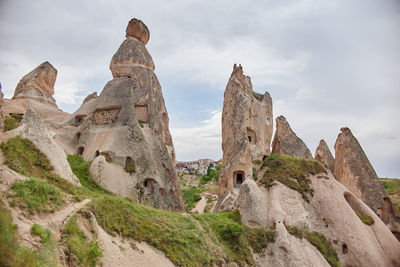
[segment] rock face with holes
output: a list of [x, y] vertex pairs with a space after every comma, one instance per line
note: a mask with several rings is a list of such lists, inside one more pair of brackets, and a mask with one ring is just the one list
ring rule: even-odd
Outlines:
[[85, 160], [94, 160], [90, 169], [96, 180], [107, 189], [117, 194], [132, 198], [142, 203], [151, 205], [155, 207], [173, 210], [182, 210], [183, 202], [175, 168], [175, 154], [171, 136], [169, 130], [169, 120], [160, 85], [154, 72], [154, 63], [145, 46], [149, 36], [147, 28], [140, 20], [130, 20], [126, 33], [127, 37], [113, 57], [110, 66], [114, 78], [107, 83], [100, 95], [91, 95], [85, 99], [82, 105], [64, 126], [70, 130], [62, 137], [65, 147], [69, 148], [71, 153], [82, 154]]
[[315, 153], [314, 158], [320, 162], [325, 166], [333, 173], [334, 171], [334, 158], [328, 146], [324, 140], [322, 139], [321, 139]]
[[280, 116], [276, 118], [276, 129], [274, 137], [272, 144], [272, 153], [283, 155], [287, 155], [299, 157], [304, 158], [312, 158], [312, 155], [310, 151], [303, 141], [294, 133], [289, 124], [284, 116]]
[[[277, 233], [275, 242], [269, 244], [263, 253], [256, 255], [256, 266], [330, 266], [319, 251], [306, 238], [300, 239], [290, 233], [287, 226], [295, 226], [309, 232], [316, 232], [323, 235], [337, 253], [341, 266], [398, 266], [400, 262], [400, 243], [373, 211], [334, 178], [331, 172], [309, 175], [315, 195], [308, 202], [297, 192], [278, 182], [269, 187], [251, 180], [247, 180], [242, 184], [234, 206], [239, 210], [242, 223], [250, 227], [275, 228]], [[370, 225], [365, 224], [359, 216], [368, 216], [374, 222]]]
[[[221, 199], [228, 194], [232, 196], [234, 192], [228, 193], [233, 190], [237, 190], [244, 181], [252, 177], [252, 165], [253, 161], [260, 160], [265, 156], [270, 154], [270, 145], [273, 125], [272, 102], [270, 95], [266, 92], [263, 96], [252, 91], [252, 84], [249, 76], [244, 76], [242, 66], [235, 64], [224, 94], [224, 101], [222, 119], [222, 142], [223, 156], [221, 173], [219, 179], [219, 195]], [[219, 202], [217, 206], [222, 206]]]
[[335, 156], [334, 173], [337, 180], [345, 186], [356, 196], [366, 203], [388, 226], [396, 236], [400, 237], [400, 225], [396, 216], [396, 212], [387, 194], [374, 169], [368, 159], [357, 139], [353, 135], [349, 128], [341, 128], [341, 133], [339, 134], [335, 144]]

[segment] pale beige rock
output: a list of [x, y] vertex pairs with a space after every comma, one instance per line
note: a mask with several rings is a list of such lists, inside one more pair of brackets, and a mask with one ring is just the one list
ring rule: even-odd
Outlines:
[[246, 180], [252, 176], [252, 162], [256, 160], [262, 160], [263, 157], [270, 154], [270, 145], [272, 134], [273, 123], [272, 116], [272, 101], [270, 95], [266, 92], [263, 96], [253, 92], [250, 77], [244, 75], [242, 67], [235, 64], [224, 94], [224, 102], [222, 118], [222, 142], [223, 156], [221, 173], [219, 179], [219, 194], [220, 198], [225, 195]]
[[[154, 72], [154, 65], [150, 55], [143, 43], [134, 38], [128, 38], [123, 43], [114, 56], [110, 66], [114, 78], [108, 82], [98, 97], [93, 95], [87, 98], [82, 105], [63, 126], [65, 131], [59, 133], [59, 137], [69, 153], [82, 154], [85, 160], [92, 160], [102, 155], [111, 162], [100, 159], [95, 160], [91, 169], [99, 182], [107, 189], [117, 194], [130, 197], [141, 203], [147, 204], [159, 208], [178, 210], [183, 210], [183, 201], [175, 167], [175, 154], [171, 135], [169, 131], [169, 120], [160, 85]], [[124, 171], [124, 166], [135, 166], [135, 170], [130, 172]], [[100, 166], [103, 170], [99, 171]]]
[[[342, 266], [398, 266], [400, 262], [400, 244], [380, 219], [367, 206], [348, 191], [345, 187], [335, 180], [329, 171], [328, 174], [321, 174], [310, 177], [314, 191], [314, 195], [308, 204], [298, 192], [292, 190], [278, 182], [268, 189], [261, 185], [258, 189], [253, 181], [246, 181], [242, 186], [236, 204], [240, 212], [242, 222], [251, 227], [276, 227], [277, 235], [277, 241], [269, 245], [264, 256], [256, 255], [256, 266], [327, 266], [325, 261], [318, 252], [305, 240], [301, 241], [288, 233], [284, 225], [296, 226], [309, 231], [315, 231], [322, 234], [326, 237], [337, 252]], [[370, 216], [374, 220], [374, 224], [370, 225], [364, 224], [356, 213]]]
[[326, 143], [323, 139], [321, 139], [315, 153], [314, 158], [320, 162], [325, 166], [330, 169], [330, 170], [333, 174], [334, 170], [334, 160], [333, 156]]
[[274, 137], [272, 144], [272, 153], [283, 155], [287, 155], [299, 157], [304, 158], [312, 158], [312, 154], [305, 144], [293, 131], [290, 126], [285, 117], [282, 115], [276, 118], [276, 129]]
[[15, 90], [14, 97], [15, 98], [21, 95], [42, 95], [50, 97], [54, 94], [54, 86], [56, 79], [57, 75], [57, 71], [50, 63], [46, 61], [38, 66], [32, 71], [23, 77], [18, 84]]
[[382, 220], [400, 240], [400, 226], [399, 219], [396, 219], [396, 211], [393, 206], [386, 191], [385, 190], [374, 169], [356, 138], [353, 135], [349, 128], [341, 128], [341, 133], [339, 134], [335, 144], [335, 159], [334, 172], [336, 179], [350, 190], [355, 195], [370, 207]]
[[130, 20], [126, 29], [126, 38], [133, 37], [137, 39], [143, 43], [145, 45], [146, 45], [150, 37], [150, 35], [149, 31], [147, 27], [142, 21], [135, 18]]
[[20, 126], [12, 131], [3, 134], [2, 138], [6, 139], [20, 135], [24, 138], [30, 139], [36, 147], [45, 154], [54, 168], [54, 172], [62, 178], [76, 185], [80, 185], [78, 178], [73, 174], [62, 146], [54, 140], [55, 133], [47, 126], [34, 110], [29, 109], [25, 114]]

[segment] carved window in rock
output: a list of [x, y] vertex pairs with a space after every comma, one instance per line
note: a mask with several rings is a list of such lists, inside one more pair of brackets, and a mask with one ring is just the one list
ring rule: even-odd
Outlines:
[[136, 167], [134, 162], [131, 157], [127, 157], [126, 160], [125, 166], [124, 169], [125, 171], [131, 174], [136, 172]]
[[84, 147], [82, 146], [80, 147], [79, 147], [77, 151], [77, 155], [83, 155], [84, 149]]
[[74, 140], [75, 144], [78, 144], [81, 136], [81, 133], [79, 132], [77, 133], [76, 134]]
[[96, 150], [95, 155], [95, 157], [98, 157], [100, 154], [99, 150]]
[[243, 183], [245, 179], [244, 172], [242, 171], [237, 171], [233, 173], [233, 183], [234, 187], [240, 187], [242, 183]]
[[154, 179], [145, 179], [143, 183], [144, 193], [146, 195], [150, 195], [154, 193], [154, 186], [156, 182]]
[[75, 118], [75, 125], [80, 125], [83, 121], [83, 119], [87, 116], [85, 115], [76, 115]]
[[256, 144], [256, 135], [255, 131], [250, 128], [246, 128], [247, 134], [248, 139], [251, 144]]
[[100, 125], [113, 124], [117, 121], [120, 113], [121, 107], [119, 106], [111, 106], [113, 107], [100, 108], [95, 110], [94, 115], [94, 121], [96, 125]]
[[138, 121], [144, 123], [148, 123], [149, 121], [149, 112], [148, 105], [143, 105], [135, 104], [134, 107], [135, 114]]

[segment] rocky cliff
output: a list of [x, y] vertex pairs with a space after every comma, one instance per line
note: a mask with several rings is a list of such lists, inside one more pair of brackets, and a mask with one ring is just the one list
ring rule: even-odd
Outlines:
[[320, 162], [325, 166], [333, 173], [334, 171], [334, 158], [328, 146], [325, 141], [326, 140], [321, 139], [315, 153], [314, 158]]
[[339, 134], [335, 144], [335, 153], [334, 172], [336, 179], [350, 190], [353, 194], [359, 198], [371, 208], [392, 231], [400, 239], [400, 228], [399, 219], [396, 219], [396, 212], [386, 192], [373, 167], [367, 157], [358, 141], [354, 136], [349, 128], [341, 128], [341, 133]]
[[94, 160], [90, 169], [96, 181], [105, 188], [116, 194], [129, 197], [141, 202], [159, 208], [179, 210], [183, 208], [181, 193], [175, 168], [175, 154], [171, 136], [169, 130], [169, 120], [160, 85], [154, 72], [154, 63], [145, 46], [148, 40], [149, 33], [147, 28], [140, 20], [131, 20], [126, 30], [126, 38], [112, 58], [110, 68], [114, 78], [107, 83], [100, 95], [91, 95], [87, 97], [81, 106], [64, 126], [68, 130], [60, 134], [59, 138], [64, 141], [65, 147], [69, 148], [71, 153], [81, 154], [85, 160]]
[[244, 75], [242, 67], [235, 64], [224, 94], [224, 101], [222, 119], [222, 146], [223, 154], [221, 174], [219, 178], [219, 196], [223, 195], [235, 188], [239, 188], [241, 183], [252, 176], [252, 162], [258, 160], [262, 160], [264, 156], [269, 155], [273, 124], [272, 111], [272, 101], [270, 96], [267, 92], [263, 95], [253, 92], [250, 77]]

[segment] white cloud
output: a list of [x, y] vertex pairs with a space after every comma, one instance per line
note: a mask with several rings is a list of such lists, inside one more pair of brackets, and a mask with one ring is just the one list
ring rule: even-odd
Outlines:
[[218, 110], [211, 112], [208, 119], [201, 121], [199, 127], [185, 128], [171, 128], [170, 130], [174, 141], [174, 145], [176, 152], [177, 160], [193, 160], [203, 158], [211, 158], [217, 160], [222, 157], [221, 145], [222, 141], [221, 136], [221, 119], [222, 111]]

